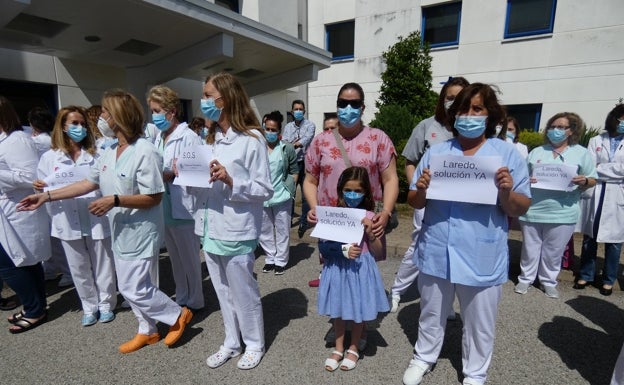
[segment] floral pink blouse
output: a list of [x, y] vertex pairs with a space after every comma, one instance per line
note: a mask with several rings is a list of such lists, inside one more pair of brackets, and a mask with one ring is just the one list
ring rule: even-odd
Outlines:
[[[366, 168], [368, 172], [373, 192], [374, 201], [381, 201], [383, 197], [381, 178], [381, 173], [389, 166], [393, 156], [396, 156], [396, 151], [390, 138], [380, 129], [364, 126], [361, 132], [353, 138], [347, 139], [340, 137], [348, 157], [353, 166], [360, 166]], [[340, 175], [346, 168], [346, 166], [336, 142], [334, 135], [331, 131], [324, 131], [315, 137], [306, 153], [305, 160], [306, 171], [318, 179], [318, 204], [322, 206], [337, 206], [337, 186]]]

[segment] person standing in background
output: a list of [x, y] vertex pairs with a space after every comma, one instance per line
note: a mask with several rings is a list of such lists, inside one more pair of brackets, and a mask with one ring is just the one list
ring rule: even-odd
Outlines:
[[[282, 140], [292, 144], [295, 149], [299, 170], [299, 175], [297, 180], [297, 184], [301, 189], [302, 208], [299, 221], [298, 234], [299, 238], [302, 238], [308, 226], [307, 221], [307, 213], [309, 210], [309, 205], [303, 192], [303, 183], [305, 176], [305, 154], [315, 134], [315, 124], [309, 120], [305, 119], [305, 103], [301, 100], [294, 100], [291, 106], [291, 110], [294, 120], [285, 126], [282, 135]], [[294, 202], [293, 200], [292, 211], [294, 214]]]

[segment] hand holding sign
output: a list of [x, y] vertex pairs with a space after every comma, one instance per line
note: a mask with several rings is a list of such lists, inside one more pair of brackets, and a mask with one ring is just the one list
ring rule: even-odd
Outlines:
[[209, 164], [213, 157], [211, 146], [196, 145], [183, 149], [179, 156], [175, 162], [175, 171], [177, 174], [173, 184], [177, 185], [210, 188], [212, 184]]
[[316, 212], [318, 221], [310, 236], [350, 244], [354, 243], [359, 244], [363, 238], [364, 228], [362, 224], [362, 220], [366, 215], [366, 211], [362, 209], [336, 207], [316, 206]]
[[576, 187], [572, 182], [573, 177], [577, 174], [577, 167], [573, 165], [563, 164], [549, 164], [537, 163], [532, 165], [532, 179], [534, 179], [536, 183], [532, 183], [531, 188], [551, 190], [562, 191], [573, 191]]

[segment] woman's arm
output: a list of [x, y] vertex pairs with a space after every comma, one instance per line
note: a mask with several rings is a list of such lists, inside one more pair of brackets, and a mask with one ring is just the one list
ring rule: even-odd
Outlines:
[[381, 174], [381, 178], [383, 187], [383, 207], [381, 212], [377, 213], [373, 219], [373, 229], [375, 236], [379, 237], [383, 236], [387, 224], [392, 214], [392, 211], [397, 200], [399, 191], [398, 182], [398, 177], [396, 169], [396, 157], [393, 155], [389, 165]]
[[117, 207], [121, 207], [133, 209], [148, 209], [160, 204], [163, 193], [157, 193], [155, 194], [146, 194], [124, 195], [110, 195], [102, 197], [90, 203], [88, 207], [91, 214], [98, 216], [104, 215], [114, 207], [115, 207], [115, 196], [118, 202]]
[[513, 191], [513, 179], [507, 167], [501, 167], [496, 174], [496, 185], [498, 189], [498, 200], [503, 210], [508, 216], [515, 217], [525, 214], [531, 203], [531, 199], [524, 195]]
[[428, 168], [424, 168], [421, 175], [416, 182], [417, 190], [410, 190], [408, 193], [407, 201], [410, 206], [416, 209], [421, 209], [425, 207], [426, 203], [426, 193], [429, 186], [430, 180], [430, 171]]
[[20, 201], [17, 207], [18, 211], [29, 211], [34, 210], [41, 206], [43, 203], [52, 201], [72, 198], [86, 194], [99, 188], [97, 184], [91, 182], [85, 179], [85, 180], [54, 190], [30, 195]]
[[313, 224], [317, 223], [316, 211], [316, 207], [318, 203], [318, 186], [319, 182], [318, 179], [311, 174], [306, 172], [303, 184], [303, 192], [308, 203], [311, 209], [308, 211], [307, 218], [308, 222]]
[[374, 257], [380, 257], [384, 255], [384, 248], [380, 237], [375, 236], [373, 229], [373, 222], [368, 218], [363, 218], [362, 223], [365, 228], [365, 232], [367, 239], [367, 243], [369, 250]]

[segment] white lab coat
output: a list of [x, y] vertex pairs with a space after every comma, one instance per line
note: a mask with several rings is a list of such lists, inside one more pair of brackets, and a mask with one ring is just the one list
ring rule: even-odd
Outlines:
[[581, 211], [578, 229], [585, 234], [593, 236], [593, 228], [595, 215], [604, 181], [606, 188], [598, 233], [595, 238], [598, 243], [619, 243], [624, 242], [624, 140], [617, 148], [612, 159], [609, 159], [610, 145], [608, 133], [604, 133], [589, 140], [588, 149], [595, 162], [598, 176], [597, 185], [593, 188], [587, 190], [582, 194], [580, 203]]
[[[64, 240], [77, 240], [82, 238], [82, 231], [79, 210], [86, 210], [89, 203], [102, 196], [100, 190], [96, 190], [89, 198], [80, 198], [62, 200], [46, 203], [46, 206], [51, 219], [51, 236]], [[48, 150], [40, 159], [37, 172], [39, 179], [44, 179], [60, 166], [74, 165], [75, 167], [82, 166], [93, 166], [96, 162], [97, 154], [95, 157], [86, 151], [82, 150], [79, 157], [75, 162], [67, 155], [60, 150]], [[91, 238], [95, 240], [100, 240], [110, 237], [110, 227], [108, 217], [104, 216], [99, 217], [83, 211], [83, 216], [89, 218], [90, 225], [85, 226], [91, 229]]]
[[214, 149], [214, 156], [226, 169], [233, 181], [233, 189], [220, 181], [215, 181], [210, 189], [206, 189], [207, 203], [198, 200], [198, 207], [207, 207], [208, 231], [206, 235], [213, 239], [229, 241], [239, 241], [257, 239], [261, 230], [263, 206], [263, 202], [271, 198], [273, 194], [273, 189], [270, 175], [267, 146], [262, 134], [256, 130], [251, 131], [256, 137], [240, 134], [230, 128], [224, 136], [219, 130]]
[[0, 133], [0, 242], [9, 256], [17, 267], [33, 265], [49, 258], [51, 252], [50, 248], [49, 225], [46, 212], [41, 210], [17, 212], [16, 207], [20, 200], [33, 193], [32, 183], [35, 179], [37, 163], [39, 158], [35, 144], [27, 133], [20, 131], [15, 131], [9, 135], [4, 132]]
[[[184, 122], [179, 124], [170, 135], [166, 143], [163, 144], [162, 132], [159, 133], [154, 143], [156, 148], [160, 149], [164, 147], [163, 156], [163, 171], [173, 171], [173, 165], [174, 159], [180, 158], [183, 149], [197, 145], [201, 145], [201, 139], [188, 127], [187, 123]], [[189, 193], [189, 188], [185, 186], [174, 185], [172, 182], [167, 182], [167, 191], [168, 197], [163, 197], [163, 199], [170, 199], [172, 215], [173, 219], [194, 219], [187, 208], [194, 206], [194, 196]]]

